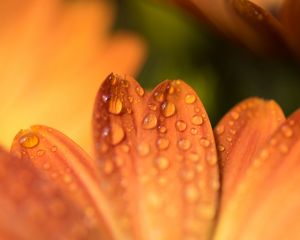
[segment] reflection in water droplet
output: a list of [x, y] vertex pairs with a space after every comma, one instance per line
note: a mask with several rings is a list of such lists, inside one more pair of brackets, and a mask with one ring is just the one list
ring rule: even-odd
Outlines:
[[191, 123], [195, 125], [199, 125], [203, 124], [203, 120], [202, 116], [198, 115], [194, 115], [192, 118], [191, 122], [193, 122]]
[[118, 144], [124, 139], [125, 135], [123, 128], [118, 124], [113, 122], [111, 124], [111, 143], [112, 145], [116, 145]]
[[114, 96], [110, 98], [109, 101], [108, 111], [112, 114], [113, 114], [117, 115], [121, 113], [123, 106], [123, 104], [120, 98], [116, 96]]
[[157, 119], [156, 115], [149, 113], [151, 114], [146, 115], [144, 119], [142, 124], [144, 129], [152, 129], [156, 127], [157, 125]]
[[161, 106], [162, 112], [165, 117], [170, 117], [174, 115], [176, 111], [176, 108], [174, 104], [170, 102], [164, 102]]
[[143, 97], [141, 96], [144, 96], [145, 91], [144, 90], [142, 87], [136, 87], [136, 92], [139, 96]]
[[187, 126], [187, 125], [184, 121], [180, 120], [176, 121], [176, 129], [181, 132], [185, 130], [186, 130]]
[[190, 140], [186, 139], [181, 139], [178, 141], [178, 145], [179, 149], [186, 151], [187, 150], [191, 147], [191, 143]]
[[194, 103], [196, 100], [196, 99], [195, 95], [191, 94], [187, 94], [185, 97], [185, 103], [190, 104]]
[[140, 143], [140, 145], [139, 143], [137, 147], [137, 151], [139, 155], [139, 156], [143, 157], [147, 156], [150, 152], [150, 147], [148, 143]]
[[32, 132], [30, 132], [20, 137], [19, 142], [21, 145], [22, 146], [26, 148], [32, 148], [36, 147], [39, 143], [39, 137], [35, 134]]
[[169, 160], [165, 157], [160, 156], [160, 158], [159, 156], [156, 160], [156, 164], [158, 168], [158, 169], [162, 170], [166, 170], [169, 166]]
[[169, 144], [169, 140], [166, 138], [159, 138], [157, 141], [157, 145], [160, 150], [164, 150], [168, 148]]

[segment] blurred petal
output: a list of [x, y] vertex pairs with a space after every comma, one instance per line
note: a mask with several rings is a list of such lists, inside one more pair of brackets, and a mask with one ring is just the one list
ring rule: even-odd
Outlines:
[[106, 192], [107, 197], [114, 207], [116, 216], [120, 218], [120, 225], [128, 235], [128, 239], [169, 239], [180, 240], [184, 238], [197, 239], [206, 239], [210, 236], [213, 226], [217, 202], [219, 185], [217, 160], [214, 140], [212, 130], [207, 115], [201, 102], [194, 91], [187, 85], [181, 81], [166, 81], [157, 86], [150, 94], [144, 92], [143, 88], [133, 79], [129, 77], [122, 77], [111, 74], [101, 86], [96, 102], [94, 116], [94, 132], [96, 143], [96, 152], [102, 180], [102, 191]]
[[136, 74], [140, 67], [144, 56], [144, 46], [141, 40], [131, 34], [111, 35], [108, 28], [112, 25], [113, 11], [112, 4], [105, 1], [75, 1], [70, 2], [41, 0], [42, 1], [29, 1], [22, 7], [9, 7], [9, 9], [17, 9], [21, 16], [14, 18], [6, 18], [0, 31], [0, 94], [2, 98], [2, 103], [0, 107], [0, 118], [1, 143], [8, 147], [16, 131], [22, 127], [38, 122], [60, 129], [89, 151], [92, 144], [90, 124], [90, 115], [99, 84], [112, 69], [118, 69], [129, 74]]
[[0, 216], [0, 239], [22, 239], [26, 240], [33, 239], [99, 239], [106, 236], [100, 230], [89, 215], [89, 212], [85, 212], [78, 208], [77, 204], [55, 184], [49, 179], [42, 177], [40, 173], [28, 162], [11, 156], [0, 148], [0, 205], [1, 209]]
[[300, 27], [299, 23], [300, 7], [300, 1], [298, 0], [286, 0], [283, 6], [281, 13], [281, 20], [284, 27], [287, 32], [290, 39], [292, 45], [297, 51], [298, 55], [300, 55]]
[[98, 227], [103, 235], [104, 239], [114, 239], [117, 235], [114, 220], [113, 220], [107, 203], [99, 187], [99, 177], [97, 173], [96, 168], [93, 162], [78, 146], [65, 136], [54, 129], [42, 126], [35, 126], [28, 130], [22, 130], [16, 137], [12, 146], [11, 151], [14, 155], [18, 156], [25, 162], [29, 162], [44, 176], [63, 192], [66, 197], [83, 211], [94, 225]]
[[[275, 18], [264, 9], [256, 5], [254, 1], [240, 0], [232, 0], [228, 1], [224, 0], [217, 0], [213, 1], [207, 0], [172, 0], [181, 5], [186, 7], [200, 17], [205, 19], [228, 37], [239, 41], [256, 52], [271, 53], [275, 50], [281, 52], [287, 52], [286, 44], [283, 32], [279, 23]], [[266, 1], [263, 5], [267, 6]], [[280, 5], [280, 2], [275, 5]], [[261, 1], [255, 1], [258, 3]]]
[[229, 239], [233, 240], [237, 239], [241, 240], [246, 239], [270, 239], [274, 240], [287, 239], [299, 239], [300, 235], [298, 222], [300, 211], [300, 193], [299, 189], [300, 179], [299, 171], [300, 147], [300, 111], [297, 111], [281, 126], [278, 129], [261, 150], [252, 163], [245, 176], [240, 182], [237, 193], [231, 199], [225, 210], [221, 216], [215, 239]]
[[221, 164], [222, 168], [222, 205], [226, 205], [227, 201], [231, 201], [231, 195], [233, 194], [236, 187], [244, 176], [246, 171], [252, 163], [253, 158], [264, 145], [269, 138], [280, 125], [284, 122], [285, 118], [281, 108], [273, 101], [267, 101], [257, 98], [251, 98], [242, 102], [229, 111], [218, 124], [215, 129], [215, 136]]

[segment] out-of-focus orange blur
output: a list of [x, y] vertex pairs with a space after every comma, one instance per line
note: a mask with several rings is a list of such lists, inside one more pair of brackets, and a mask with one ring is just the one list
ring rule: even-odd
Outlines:
[[107, 1], [82, 1], [66, 2], [58, 0], [30, 0], [22, 1], [0, 0], [0, 93], [1, 97], [0, 112], [0, 144], [8, 148], [15, 134], [22, 128], [26, 128], [34, 124], [45, 124], [57, 128], [68, 135], [88, 151], [91, 145], [90, 123], [94, 99], [97, 91], [103, 79], [112, 71], [135, 75], [141, 65], [144, 55], [144, 45], [142, 40], [135, 35], [125, 32], [111, 33], [110, 29], [114, 18], [115, 7]]

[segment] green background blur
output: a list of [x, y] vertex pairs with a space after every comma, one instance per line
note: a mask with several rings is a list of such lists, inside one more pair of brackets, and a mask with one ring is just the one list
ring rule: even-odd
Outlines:
[[118, 8], [116, 28], [128, 29], [136, 32], [145, 39], [149, 49], [147, 61], [139, 77], [139, 81], [145, 88], [150, 89], [163, 80], [168, 79], [183, 79], [195, 88], [203, 102], [214, 125], [226, 111], [243, 99], [250, 96], [258, 96], [268, 99], [275, 99], [282, 107], [286, 114], [290, 114], [300, 106], [300, 63], [286, 58], [264, 58], [238, 46], [234, 43], [229, 42], [215, 33], [204, 24], [199, 22], [187, 13], [173, 6], [156, 2], [152, 0], [117, 0]]

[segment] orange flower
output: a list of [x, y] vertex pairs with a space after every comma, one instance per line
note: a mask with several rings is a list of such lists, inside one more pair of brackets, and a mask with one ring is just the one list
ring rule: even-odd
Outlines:
[[31, 0], [20, 1], [3, 0], [0, 3], [0, 93], [1, 97], [0, 112], [0, 128], [1, 136], [0, 141], [4, 146], [8, 147], [13, 138], [15, 133], [20, 127], [39, 122], [61, 129], [85, 148], [91, 146], [89, 123], [96, 89], [107, 74], [113, 70], [134, 74], [138, 71], [144, 56], [144, 46], [141, 40], [136, 36], [122, 32], [111, 34], [109, 30], [114, 16], [113, 5], [104, 0], [94, 1]]
[[298, 0], [216, 0], [170, 0], [192, 11], [203, 20], [204, 19], [212, 24], [219, 30], [230, 38], [236, 39], [248, 47], [256, 51], [271, 53], [275, 51], [284, 52], [294, 52], [300, 56], [300, 27], [298, 17], [300, 13], [300, 4]]
[[254, 98], [243, 101], [226, 114], [217, 126], [214, 135], [205, 109], [193, 89], [180, 80], [163, 82], [154, 89], [152, 93], [147, 93], [134, 79], [111, 74], [99, 89], [95, 104], [93, 121], [95, 145], [95, 158], [91, 159], [75, 143], [58, 131], [44, 126], [35, 126], [28, 130], [21, 131], [14, 140], [10, 154], [0, 150], [0, 236], [5, 239], [112, 239], [116, 240], [133, 239], [141, 240], [226, 239], [298, 239], [300, 235], [298, 228], [300, 194], [298, 188], [299, 178], [300, 110], [286, 120], [279, 106], [274, 102]]

